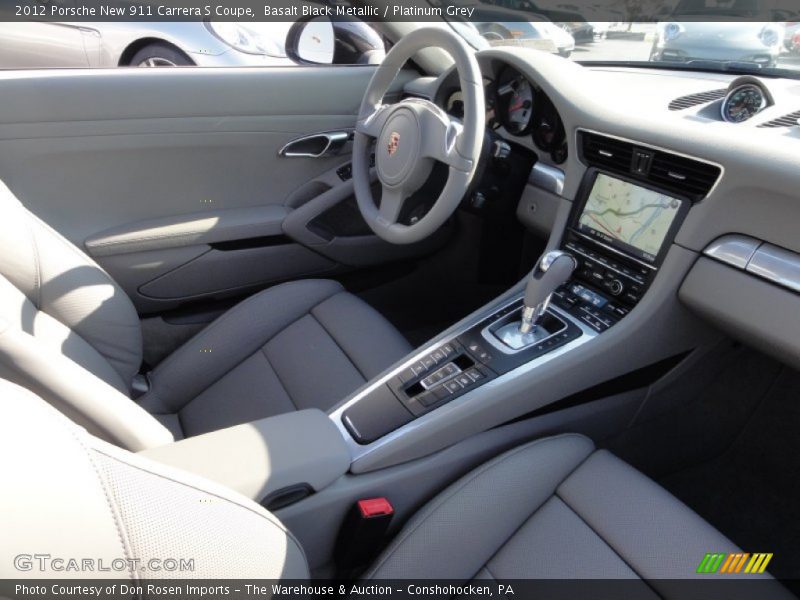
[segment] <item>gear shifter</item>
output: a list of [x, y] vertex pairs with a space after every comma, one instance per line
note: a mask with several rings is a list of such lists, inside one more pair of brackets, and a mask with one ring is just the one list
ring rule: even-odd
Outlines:
[[553, 334], [552, 323], [548, 325], [546, 320], [547, 310], [552, 295], [559, 286], [568, 280], [578, 264], [575, 258], [569, 254], [561, 251], [551, 251], [544, 255], [530, 274], [525, 292], [522, 311], [516, 313], [517, 317], [501, 321], [492, 332], [496, 339], [513, 352], [517, 352], [534, 345]]
[[529, 277], [524, 297], [524, 306], [518, 332], [524, 335], [530, 333], [540, 322], [545, 314], [553, 293], [559, 286], [568, 280], [578, 265], [574, 257], [565, 252], [556, 250], [544, 254]]

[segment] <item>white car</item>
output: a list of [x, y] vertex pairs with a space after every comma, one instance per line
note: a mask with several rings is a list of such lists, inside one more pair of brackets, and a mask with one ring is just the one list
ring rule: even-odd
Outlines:
[[563, 57], [569, 57], [575, 49], [575, 40], [567, 31], [551, 22], [547, 21], [518, 21], [513, 22], [503, 22], [481, 23], [476, 24], [481, 35], [493, 46], [516, 46], [533, 48], [556, 54]]
[[[293, 26], [293, 22], [229, 22], [225, 21], [143, 22], [0, 22], [0, 68], [95, 67], [135, 66], [142, 67], [191, 66], [288, 66], [296, 64], [297, 57], [287, 54], [285, 41]], [[303, 30], [302, 51], [304, 60], [326, 64], [379, 63], [385, 53], [382, 39], [370, 26], [357, 20], [313, 21]]]

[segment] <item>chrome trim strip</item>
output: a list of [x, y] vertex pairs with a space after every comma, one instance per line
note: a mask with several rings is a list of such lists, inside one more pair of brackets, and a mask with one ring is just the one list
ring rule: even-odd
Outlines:
[[[707, 194], [706, 198], [712, 195], [725, 175], [725, 169], [723, 165], [714, 161], [687, 154], [667, 148], [639, 141], [608, 133], [581, 127], [578, 127], [575, 132], [574, 148], [579, 148], [579, 132], [591, 133], [629, 143], [642, 147], [661, 151], [707, 164], [720, 168], [720, 174], [716, 181]], [[584, 166], [590, 167], [581, 161]]]
[[507, 355], [514, 355], [529, 349], [531, 346], [540, 344], [558, 335], [567, 329], [568, 325], [556, 317], [560, 321], [562, 326], [556, 331], [530, 345], [515, 349], [505, 345], [490, 329], [494, 324], [494, 322], [487, 325], [480, 331], [482, 338], [497, 350]]
[[707, 247], [703, 252], [705, 256], [743, 271], [794, 292], [800, 293], [800, 254], [762, 241], [748, 236], [737, 234], [731, 234], [719, 238]]
[[[293, 140], [284, 145], [277, 154], [282, 157], [292, 158], [296, 157], [315, 158], [320, 158], [338, 154], [350, 138], [350, 132], [346, 131], [333, 131], [307, 135]], [[322, 151], [316, 154], [308, 152], [291, 151], [292, 147], [318, 138], [325, 139], [326, 144]]]
[[790, 251], [764, 242], [756, 251], [747, 265], [746, 271], [795, 292], [800, 292], [800, 255]]
[[537, 162], [533, 167], [529, 175], [528, 183], [534, 186], [562, 197], [565, 185], [565, 175], [562, 170], [540, 162]]
[[721, 237], [716, 240], [703, 251], [704, 255], [740, 269], [745, 269], [758, 248], [762, 243], [761, 241], [744, 235], [736, 234], [730, 234]]
[[[595, 338], [598, 334], [594, 329], [555, 306], [551, 306], [551, 310], [560, 318], [572, 322], [581, 329], [582, 335], [574, 340], [517, 368], [489, 381], [458, 398], [415, 419], [383, 437], [367, 445], [358, 444], [352, 437], [342, 421], [344, 411], [377, 388], [383, 385], [426, 355], [442, 345], [452, 341], [476, 323], [466, 325], [459, 332], [427, 345], [420, 350], [412, 354], [396, 368], [371, 383], [328, 415], [340, 432], [351, 453], [351, 462], [355, 462], [378, 449], [390, 444], [405, 434], [425, 425], [434, 416], [444, 416], [457, 410], [466, 403], [477, 401], [485, 393], [492, 393], [496, 386], [501, 386], [510, 380], [529, 372], [579, 347]], [[494, 308], [476, 319], [478, 322], [500, 311], [505, 307], [522, 299], [523, 295], [518, 293], [510, 302]]]

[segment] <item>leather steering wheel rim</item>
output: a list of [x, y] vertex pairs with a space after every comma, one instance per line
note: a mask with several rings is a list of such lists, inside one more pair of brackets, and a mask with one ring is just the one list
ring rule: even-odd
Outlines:
[[[385, 241], [395, 244], [409, 244], [423, 240], [437, 231], [456, 210], [467, 191], [476, 172], [485, 131], [485, 101], [481, 72], [473, 51], [456, 33], [444, 28], [422, 28], [404, 36], [390, 51], [371, 79], [364, 96], [355, 127], [352, 167], [355, 196], [361, 213], [372, 231]], [[383, 98], [402, 67], [419, 51], [431, 47], [441, 48], [453, 58], [459, 78], [464, 102], [464, 116], [463, 123], [451, 117], [429, 100], [410, 98], [391, 105], [382, 104]], [[424, 183], [437, 161], [448, 165], [448, 177], [444, 188], [425, 216], [413, 224], [405, 225], [398, 222], [404, 201]], [[375, 140], [375, 167], [382, 189], [380, 208], [375, 204], [370, 184], [370, 156]]]

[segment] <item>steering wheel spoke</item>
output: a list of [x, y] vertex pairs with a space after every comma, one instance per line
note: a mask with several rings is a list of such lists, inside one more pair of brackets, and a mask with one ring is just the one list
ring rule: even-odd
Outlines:
[[463, 172], [469, 172], [473, 166], [473, 161], [459, 154], [459, 141], [464, 129], [461, 123], [451, 118], [443, 111], [431, 103], [422, 104], [424, 108], [420, 113], [421, 126], [426, 133], [423, 139], [421, 150], [421, 155], [426, 158], [430, 158], [445, 164], [450, 167]]
[[386, 225], [391, 225], [396, 223], [398, 219], [407, 195], [401, 188], [392, 188], [384, 186], [382, 192], [378, 218]]
[[385, 124], [391, 113], [392, 105], [382, 105], [377, 107], [374, 111], [358, 118], [355, 128], [357, 132], [364, 134], [372, 138], [377, 139], [380, 135]]

